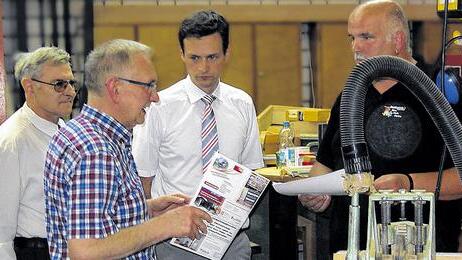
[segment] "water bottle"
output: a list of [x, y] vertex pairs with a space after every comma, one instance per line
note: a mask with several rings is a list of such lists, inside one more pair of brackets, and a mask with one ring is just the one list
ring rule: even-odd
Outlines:
[[294, 146], [293, 139], [294, 141], [294, 131], [290, 124], [290, 122], [286, 121], [283, 122], [283, 127], [280, 132], [279, 135], [279, 150], [276, 154], [276, 164], [278, 168], [285, 166], [293, 166], [295, 163], [295, 157], [294, 150], [289, 148]]
[[293, 141], [294, 139], [294, 131], [289, 121], [284, 121], [283, 123], [283, 127], [280, 132], [279, 135], [279, 150], [283, 150], [287, 148], [295, 146], [294, 145]]

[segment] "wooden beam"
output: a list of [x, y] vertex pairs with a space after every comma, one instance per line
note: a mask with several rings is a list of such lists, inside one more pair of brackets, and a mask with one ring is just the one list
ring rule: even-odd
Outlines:
[[[206, 9], [213, 9], [221, 13], [231, 22], [306, 22], [342, 22], [347, 21], [349, 14], [356, 5], [346, 4], [330, 4], [328, 5], [289, 5], [285, 6], [269, 5], [231, 5], [227, 6], [223, 5], [211, 6], [206, 5], [176, 6], [136, 5], [127, 5], [123, 6], [107, 5], [108, 6], [95, 5], [94, 10], [95, 25], [118, 25], [163, 23], [167, 24], [172, 23], [177, 24], [188, 15], [194, 11]], [[435, 4], [415, 5], [402, 5], [409, 19], [409, 20], [428, 21], [437, 21], [436, 8]]]

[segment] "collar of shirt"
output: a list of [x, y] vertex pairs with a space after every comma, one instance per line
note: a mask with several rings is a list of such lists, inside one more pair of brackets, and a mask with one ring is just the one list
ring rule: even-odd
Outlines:
[[112, 140], [122, 143], [129, 144], [131, 139], [131, 132], [120, 123], [112, 117], [107, 114], [96, 109], [84, 103], [84, 105], [81, 112], [81, 116], [96, 124], [102, 131], [106, 135]]
[[[203, 91], [197, 86], [193, 83], [189, 75], [186, 78], [185, 90], [188, 97], [192, 105], [198, 101], [207, 94]], [[221, 81], [219, 81], [218, 85], [212, 94], [212, 95], [216, 97], [216, 99], [222, 101], [222, 97], [220, 85], [221, 85]]]
[[63, 126], [65, 122], [61, 119], [59, 119], [58, 124], [56, 124], [42, 118], [35, 113], [27, 104], [28, 103], [24, 103], [23, 107], [25, 113], [33, 125], [38, 129], [51, 137], [56, 133], [58, 129], [58, 125]]

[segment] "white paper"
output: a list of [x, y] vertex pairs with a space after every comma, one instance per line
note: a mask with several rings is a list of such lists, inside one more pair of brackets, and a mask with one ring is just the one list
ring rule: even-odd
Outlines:
[[344, 168], [331, 173], [299, 180], [283, 183], [273, 182], [273, 186], [276, 191], [281, 194], [286, 195], [292, 196], [301, 194], [314, 195], [346, 195], [343, 186], [345, 175]]
[[266, 178], [235, 162], [216, 152], [211, 160], [211, 162], [203, 176], [200, 185], [191, 201], [190, 205], [200, 208], [208, 212], [213, 219], [213, 223], [208, 224], [207, 229], [207, 234], [198, 239], [192, 240], [186, 237], [174, 238], [170, 241], [170, 244], [210, 259], [216, 260], [221, 259], [236, 235], [248, 217], [251, 211], [263, 193], [270, 181]]

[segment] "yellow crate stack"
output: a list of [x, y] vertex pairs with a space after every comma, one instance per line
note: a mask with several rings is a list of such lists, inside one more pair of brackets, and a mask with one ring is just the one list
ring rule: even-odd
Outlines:
[[267, 107], [264, 111], [257, 116], [257, 119], [260, 131], [260, 139], [263, 148], [263, 152], [265, 155], [274, 153], [278, 150], [279, 142], [278, 136], [284, 121], [290, 121], [294, 128], [295, 134], [295, 145], [299, 145], [301, 136], [317, 137], [318, 123], [327, 123], [330, 115], [330, 109], [311, 108], [287, 106], [272, 105]]

